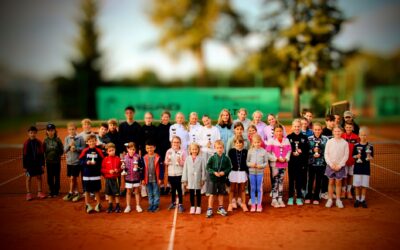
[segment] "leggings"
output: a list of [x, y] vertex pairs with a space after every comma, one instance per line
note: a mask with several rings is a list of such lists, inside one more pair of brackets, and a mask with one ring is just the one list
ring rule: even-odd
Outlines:
[[279, 198], [280, 199], [282, 198], [283, 194], [283, 183], [286, 169], [284, 168], [275, 168], [274, 173], [274, 182], [273, 195], [273, 199]]
[[251, 174], [249, 175], [251, 188], [250, 194], [251, 198], [251, 202], [252, 204], [256, 204], [255, 197], [257, 193], [257, 204], [260, 205], [261, 205], [262, 201], [263, 189], [263, 172], [262, 174], [255, 175], [257, 174]]
[[196, 197], [197, 207], [201, 207], [201, 190], [199, 189], [189, 189], [190, 197], [190, 202], [192, 207], [196, 206], [195, 205], [195, 195]]
[[302, 185], [305, 180], [302, 179], [304, 170], [302, 169], [304, 168], [302, 164], [296, 163], [292, 163], [292, 165], [289, 161], [288, 171], [289, 177], [289, 198], [293, 198], [294, 196], [294, 190], [296, 189], [297, 198], [303, 198], [302, 195], [301, 188], [302, 190]]
[[170, 176], [169, 175], [168, 180], [171, 185], [171, 203], [175, 203], [176, 201], [176, 192], [178, 192], [178, 194], [179, 204], [183, 204], [182, 191], [182, 185], [181, 180], [182, 176]]
[[[310, 165], [309, 168], [309, 174], [308, 187], [308, 191], [306, 197], [308, 199], [319, 200], [320, 188], [321, 188], [322, 180], [323, 177], [325, 172], [325, 166], [314, 166]], [[314, 178], [315, 180], [315, 188], [314, 192], [312, 192], [313, 190]]]

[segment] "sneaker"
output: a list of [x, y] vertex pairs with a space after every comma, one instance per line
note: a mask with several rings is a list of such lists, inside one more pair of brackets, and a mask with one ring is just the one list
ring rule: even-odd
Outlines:
[[326, 192], [321, 194], [321, 198], [326, 199], [327, 201], [328, 197], [328, 193]]
[[190, 209], [190, 214], [195, 214], [196, 208], [197, 207], [192, 206]]
[[85, 208], [87, 213], [89, 214], [89, 213], [93, 211], [93, 207], [89, 204], [87, 204]]
[[233, 210], [233, 206], [234, 205], [230, 204], [228, 206], [228, 210], [227, 208], [228, 212], [232, 212]]
[[291, 196], [288, 200], [287, 205], [292, 206], [294, 204], [294, 200]]
[[217, 211], [217, 214], [220, 214], [222, 216], [226, 216], [227, 214], [226, 210], [222, 207], [219, 207]]
[[27, 193], [26, 195], [26, 199], [27, 201], [31, 201], [33, 198], [32, 194], [31, 193]]
[[103, 206], [99, 203], [98, 203], [95, 208], [96, 213], [97, 212], [100, 212], [102, 207]]
[[131, 207], [129, 205], [125, 208], [124, 213], [130, 213], [131, 211]]
[[237, 209], [237, 204], [236, 199], [232, 199], [232, 201], [231, 205], [233, 209]]
[[248, 212], [248, 208], [247, 208], [246, 204], [243, 204], [241, 205], [243, 212]]
[[341, 200], [337, 199], [336, 202], [336, 206], [339, 208], [344, 208], [344, 206]]
[[314, 200], [313, 203], [313, 205], [319, 205], [320, 202], [318, 200]]
[[263, 210], [262, 205], [257, 205], [257, 210], [255, 211], [260, 212], [262, 212], [262, 208]]
[[143, 210], [140, 205], [136, 205], [136, 211], [139, 213], [143, 212]]
[[361, 202], [359, 200], [355, 200], [354, 207], [354, 208], [358, 208], [360, 206]]
[[256, 205], [251, 205], [250, 213], [251, 212], [255, 212], [256, 210]]
[[169, 207], [168, 206], [168, 210], [172, 210], [175, 209], [176, 205], [175, 203], [171, 203]]
[[116, 205], [115, 211], [114, 209], [114, 212], [119, 213], [123, 212], [122, 211], [118, 202]]
[[306, 204], [310, 204], [311, 202], [311, 200], [309, 199], [305, 199], [304, 203]]
[[279, 199], [278, 201], [279, 207], [285, 207], [285, 204], [282, 199]]
[[211, 218], [213, 214], [213, 212], [211, 208], [208, 208], [206, 214], [206, 218]]
[[54, 197], [53, 196], [53, 194], [52, 193], [48, 193], [47, 197], [50, 198]]
[[154, 206], [152, 205], [150, 205], [147, 209], [148, 212], [152, 212], [154, 210]]
[[108, 208], [107, 209], [107, 213], [112, 213], [113, 211], [113, 207], [112, 203], [110, 203]]
[[37, 196], [39, 199], [43, 199], [47, 197], [46, 196], [43, 192], [38, 192]]
[[196, 207], [195, 214], [199, 214], [197, 215], [201, 214], [201, 207]]
[[333, 203], [332, 199], [328, 199], [325, 205], [325, 207], [330, 208], [332, 207]]
[[296, 201], [297, 206], [302, 206], [303, 204], [303, 202], [301, 198], [297, 198]]
[[158, 212], [160, 210], [158, 206], [157, 205], [153, 205], [155, 206], [153, 207], [152, 212]]
[[183, 213], [184, 212], [184, 208], [182, 204], [179, 204], [178, 207], [178, 213]]
[[353, 199], [353, 197], [350, 191], [346, 193], [347, 195], [348, 200], [349, 199]]
[[248, 205], [251, 206], [252, 205], [251, 200], [250, 198], [248, 201]]
[[275, 199], [273, 199], [271, 203], [271, 206], [275, 208], [279, 208], [280, 207], [278, 201]]
[[165, 195], [168, 195], [170, 192], [171, 187], [170, 189], [170, 187], [166, 187], [165, 190]]
[[74, 194], [74, 195], [72, 199], [72, 202], [76, 202], [80, 200], [81, 198], [81, 197], [79, 193], [78, 193]]
[[364, 200], [360, 202], [362, 203], [361, 204], [363, 208], [368, 208], [367, 204], [365, 200]]
[[73, 194], [72, 193], [68, 193], [67, 195], [63, 197], [63, 200], [66, 201], [71, 201], [73, 197]]

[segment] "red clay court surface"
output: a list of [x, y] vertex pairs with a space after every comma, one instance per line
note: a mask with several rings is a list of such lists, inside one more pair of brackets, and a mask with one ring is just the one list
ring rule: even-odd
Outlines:
[[[207, 205], [207, 198], [203, 196], [202, 205], [203, 213], [199, 215], [188, 215], [189, 201], [188, 195], [184, 196], [185, 213], [177, 215], [175, 227], [173, 227], [174, 211], [166, 211], [170, 200], [170, 196], [161, 198], [161, 210], [156, 213], [143, 212], [141, 215], [134, 211], [129, 214], [108, 214], [104, 212], [87, 215], [84, 211], [84, 201], [76, 203], [62, 201], [62, 197], [28, 202], [24, 200], [24, 177], [16, 177], [22, 173], [18, 160], [7, 159], [0, 150], [0, 194], [2, 200], [0, 206], [1, 233], [3, 249], [167, 249], [171, 246], [175, 249], [341, 249], [400, 249], [400, 242], [398, 238], [400, 226], [400, 184], [395, 174], [387, 174], [381, 182], [395, 182], [394, 186], [377, 192], [369, 190], [367, 196], [369, 209], [353, 208], [353, 200], [344, 200], [345, 209], [333, 207], [329, 209], [324, 207], [324, 199], [320, 205], [295, 206], [277, 209], [270, 207], [271, 198], [264, 192], [264, 211], [260, 213], [244, 213], [239, 209], [225, 217], [216, 214], [210, 219], [204, 218]], [[2, 143], [21, 143], [27, 134], [23, 131], [17, 135], [2, 136]], [[397, 147], [393, 150], [397, 155], [382, 156], [380, 161], [387, 160], [394, 163], [390, 171], [399, 172]], [[396, 132], [398, 127], [387, 126], [384, 130], [386, 134], [389, 128]], [[147, 199], [142, 199], [141, 204], [143, 208], [147, 208]], [[384, 136], [376, 136], [373, 140], [383, 140]], [[13, 157], [17, 157], [20, 151], [16, 150]], [[64, 138], [65, 130], [58, 132]], [[103, 198], [102, 203], [105, 208], [107, 203]], [[374, 127], [372, 131], [383, 131]], [[125, 199], [121, 203], [125, 208]], [[175, 236], [170, 236], [175, 229]], [[40, 132], [39, 139], [44, 137]], [[33, 184], [33, 190], [37, 189]]]

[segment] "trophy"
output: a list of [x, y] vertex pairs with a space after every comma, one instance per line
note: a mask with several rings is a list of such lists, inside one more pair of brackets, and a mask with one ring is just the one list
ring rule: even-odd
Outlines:
[[181, 165], [179, 164], [180, 156], [180, 151], [177, 151], [176, 154], [176, 166], [177, 166]]
[[[356, 148], [359, 155], [361, 155], [362, 149], [362, 147], [358, 147]], [[362, 158], [358, 158], [356, 162], [358, 163], [362, 163], [363, 161], [360, 159]]]
[[122, 170], [121, 175], [123, 176], [127, 175], [126, 169], [125, 160], [121, 158], [121, 168]]
[[366, 151], [365, 151], [367, 155], [366, 160], [367, 161], [373, 160], [372, 159], [371, 153], [372, 153], [369, 143], [366, 147]]
[[196, 139], [196, 135], [193, 133], [192, 135], [193, 143], [195, 143]]
[[172, 128], [172, 130], [171, 128], [173, 136], [176, 136], [176, 128]]
[[293, 155], [298, 156], [299, 156], [299, 151], [298, 153], [299, 148], [298, 147], [299, 141], [295, 141], [294, 144], [295, 142], [295, 152], [294, 150]]
[[210, 146], [211, 148], [211, 134], [207, 134], [208, 140], [210, 144], [209, 148]]
[[91, 161], [90, 161], [92, 165], [96, 165], [94, 164], [96, 163], [94, 159], [97, 155], [95, 152], [92, 152], [90, 155]]
[[138, 160], [137, 156], [134, 156], [133, 161], [133, 171], [138, 171]]
[[70, 151], [74, 152], [76, 150], [75, 141], [75, 137], [71, 137], [70, 146]]
[[320, 141], [316, 141], [315, 143], [314, 150], [314, 158], [318, 158], [320, 157], [319, 150], [320, 152], [319, 145]]
[[279, 147], [279, 152], [280, 156], [279, 154], [279, 160], [282, 161], [283, 161], [283, 147], [281, 144]]

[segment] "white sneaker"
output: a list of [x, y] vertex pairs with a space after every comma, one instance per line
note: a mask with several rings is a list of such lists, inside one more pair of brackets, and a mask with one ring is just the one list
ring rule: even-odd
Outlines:
[[326, 192], [321, 194], [321, 198], [326, 199], [327, 201], [328, 197], [328, 193]]
[[238, 198], [237, 202], [237, 206], [240, 207], [242, 206], [242, 202], [241, 198]]
[[136, 211], [139, 213], [143, 212], [143, 210], [140, 205], [137, 205], [136, 207]]
[[332, 199], [328, 199], [326, 203], [325, 207], [330, 208], [332, 207], [333, 203]]
[[124, 211], [124, 213], [130, 213], [131, 211], [131, 207], [129, 206], [127, 206]]
[[251, 206], [252, 205], [251, 201], [251, 197], [248, 201], [248, 205]]
[[237, 206], [236, 199], [233, 198], [232, 201], [232, 207], [233, 209], [237, 209]]
[[344, 206], [341, 200], [337, 199], [336, 202], [336, 206], [339, 208], [344, 208]]
[[190, 209], [190, 214], [195, 214], [195, 211], [196, 209], [193, 205]]
[[278, 199], [279, 208], [280, 207], [285, 207], [285, 204], [282, 199]]
[[201, 207], [196, 207], [195, 214], [201, 214]]
[[275, 208], [279, 208], [280, 207], [278, 201], [275, 199], [273, 199], [271, 203], [271, 206]]

